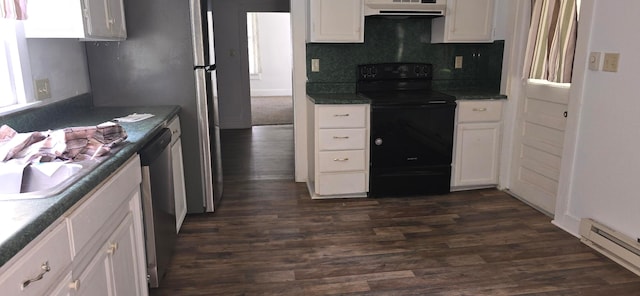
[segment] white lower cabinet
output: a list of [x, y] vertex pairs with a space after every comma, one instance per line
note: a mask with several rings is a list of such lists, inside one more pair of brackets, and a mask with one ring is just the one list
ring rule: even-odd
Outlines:
[[183, 155], [181, 139], [181, 129], [179, 117], [176, 116], [168, 125], [168, 127], [171, 131], [172, 135], [171, 146], [171, 151], [174, 188], [176, 223], [176, 232], [180, 232], [179, 231], [187, 213], [187, 208], [186, 193], [184, 172], [183, 159]]
[[309, 146], [309, 189], [313, 198], [356, 197], [363, 197], [367, 195], [368, 189], [369, 159], [369, 104], [338, 104], [334, 105], [310, 104], [309, 111], [310, 127], [310, 133], [313, 137]]
[[98, 188], [80, 201], [68, 212], [16, 255], [0, 269], [0, 290], [2, 295], [85, 295], [95, 296], [106, 295], [141, 296], [148, 295], [146, 280], [146, 265], [140, 194], [141, 171], [139, 156], [132, 158]]
[[458, 101], [458, 118], [456, 128], [456, 140], [452, 181], [452, 190], [461, 189], [493, 186], [498, 183], [498, 171], [501, 131], [501, 117], [502, 101], [495, 100], [479, 100], [475, 101]]

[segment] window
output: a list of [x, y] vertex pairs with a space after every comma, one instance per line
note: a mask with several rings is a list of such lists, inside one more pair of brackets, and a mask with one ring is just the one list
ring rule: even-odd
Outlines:
[[248, 44], [249, 72], [252, 78], [256, 78], [261, 72], [260, 65], [260, 61], [258, 41], [258, 22], [257, 13], [247, 13], [247, 22]]
[[0, 112], [16, 108], [11, 106], [24, 105], [33, 101], [33, 92], [31, 90], [32, 86], [30, 69], [24, 32], [21, 21], [6, 19], [0, 19]]

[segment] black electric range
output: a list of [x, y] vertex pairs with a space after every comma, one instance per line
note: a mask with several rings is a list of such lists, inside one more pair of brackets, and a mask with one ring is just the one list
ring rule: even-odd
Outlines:
[[432, 64], [418, 63], [386, 63], [376, 64], [358, 65], [356, 87], [359, 94], [371, 100], [370, 161], [370, 180], [369, 197], [442, 194], [450, 192], [451, 169], [455, 111], [456, 105], [454, 97], [431, 89], [433, 68]]

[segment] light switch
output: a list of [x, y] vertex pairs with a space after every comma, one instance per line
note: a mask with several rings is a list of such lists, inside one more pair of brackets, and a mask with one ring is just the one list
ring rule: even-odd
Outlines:
[[320, 69], [319, 59], [311, 59], [311, 71], [314, 72], [318, 72], [320, 71], [319, 67]]
[[610, 72], [616, 72], [618, 71], [619, 57], [619, 53], [606, 53], [604, 54], [603, 67], [603, 71]]
[[591, 52], [588, 59], [588, 68], [589, 70], [598, 71], [600, 70], [600, 66], [601, 52]]
[[463, 64], [463, 56], [456, 56], [455, 59], [455, 69], [461, 69]]
[[35, 80], [35, 87], [36, 91], [35, 95], [37, 100], [42, 100], [46, 99], [51, 98], [51, 93], [50, 89], [49, 80], [45, 78], [46, 79], [43, 79]]

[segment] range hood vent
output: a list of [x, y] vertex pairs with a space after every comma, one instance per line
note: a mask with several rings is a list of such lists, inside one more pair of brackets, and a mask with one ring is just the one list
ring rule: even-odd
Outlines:
[[364, 12], [365, 16], [376, 15], [403, 16], [444, 16], [446, 9], [446, 0], [364, 0]]

